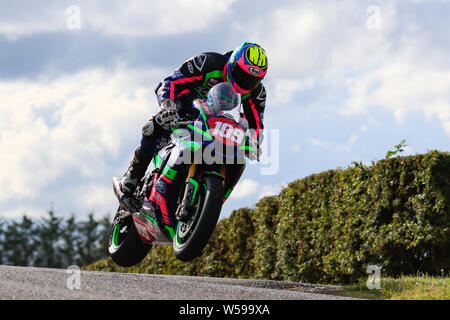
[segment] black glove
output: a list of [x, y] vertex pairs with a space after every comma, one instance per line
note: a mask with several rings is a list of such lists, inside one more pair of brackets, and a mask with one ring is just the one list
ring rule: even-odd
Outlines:
[[262, 149], [258, 140], [253, 138], [249, 137], [248, 144], [250, 148], [249, 149], [247, 154], [246, 155], [251, 161], [258, 160], [259, 162], [259, 159], [262, 153]]

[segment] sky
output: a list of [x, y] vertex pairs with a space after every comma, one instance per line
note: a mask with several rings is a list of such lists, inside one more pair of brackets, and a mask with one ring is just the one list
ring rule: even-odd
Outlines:
[[241, 180], [223, 208], [221, 218], [228, 217], [233, 210], [246, 206], [251, 207], [263, 196], [276, 194], [291, 181], [327, 170], [348, 167], [354, 161], [370, 164], [385, 157], [404, 138], [407, 145], [402, 155], [411, 155], [435, 150], [450, 151], [450, 138], [450, 1], [397, 1], [366, 0], [318, 1], [281, 0], [273, 1], [241, 0], [101, 1], [0, 1], [0, 217], [16, 218], [26, 214], [31, 217], [42, 217], [52, 207], [57, 215], [84, 218], [91, 212], [98, 217], [115, 213], [117, 202], [112, 190], [111, 178], [124, 173], [140, 140], [142, 125], [158, 110], [154, 88], [158, 82], [169, 75], [188, 58], [205, 51], [226, 52], [239, 46], [245, 41], [252, 41], [264, 46], [268, 56], [269, 70], [264, 82], [267, 92], [266, 110], [264, 116], [265, 136], [262, 162], [249, 162]]

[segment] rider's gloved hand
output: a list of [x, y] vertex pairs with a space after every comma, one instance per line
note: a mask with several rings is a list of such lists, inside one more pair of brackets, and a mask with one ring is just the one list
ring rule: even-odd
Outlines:
[[169, 99], [164, 99], [161, 103], [161, 108], [166, 110], [175, 109], [175, 110], [177, 109], [177, 105], [176, 104], [173, 100]]
[[258, 160], [259, 162], [259, 159], [262, 153], [262, 149], [260, 144], [258, 140], [253, 138], [249, 137], [248, 142], [248, 149], [247, 156], [251, 161]]
[[166, 99], [162, 101], [161, 106], [162, 107], [158, 114], [155, 118], [155, 120], [162, 128], [167, 130], [173, 127], [178, 123], [180, 118], [177, 111], [177, 107], [175, 102], [170, 99]]

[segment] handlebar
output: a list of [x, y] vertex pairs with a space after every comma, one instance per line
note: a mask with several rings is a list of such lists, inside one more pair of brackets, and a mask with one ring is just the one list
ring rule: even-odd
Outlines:
[[183, 125], [187, 126], [187, 125], [191, 124], [192, 121], [179, 121], [176, 126], [177, 127], [183, 126]]

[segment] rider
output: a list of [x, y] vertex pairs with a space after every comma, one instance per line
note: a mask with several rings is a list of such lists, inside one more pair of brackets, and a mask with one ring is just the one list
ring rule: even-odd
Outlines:
[[[180, 119], [193, 120], [192, 104], [193, 100], [205, 98], [210, 89], [215, 85], [221, 82], [228, 82], [235, 92], [241, 94], [244, 113], [251, 133], [249, 143], [253, 146], [247, 155], [251, 161], [258, 159], [261, 153], [260, 143], [262, 142], [263, 116], [266, 98], [266, 90], [261, 82], [266, 74], [268, 65], [266, 53], [262, 47], [255, 43], [246, 42], [241, 46], [224, 54], [212, 52], [205, 52], [190, 58], [185, 62], [168, 77], [159, 83], [155, 90], [160, 107], [159, 111], [142, 127], [142, 138], [140, 146], [136, 148], [133, 158], [128, 169], [121, 180], [121, 190], [127, 196], [132, 196], [140, 180], [144, 175], [151, 160], [159, 149], [160, 149], [169, 141], [170, 129], [176, 125]], [[243, 166], [236, 175], [237, 179], [231, 187], [238, 181], [243, 170]]]

